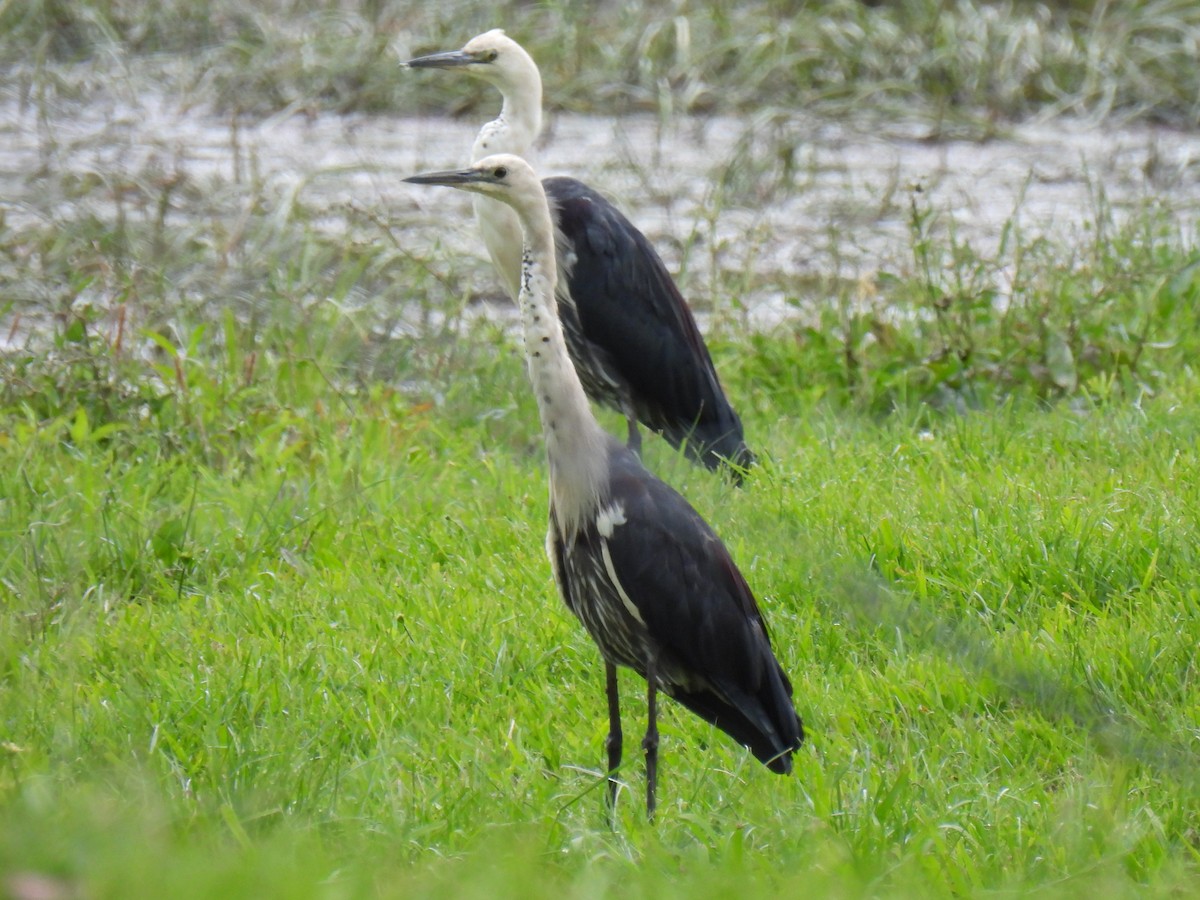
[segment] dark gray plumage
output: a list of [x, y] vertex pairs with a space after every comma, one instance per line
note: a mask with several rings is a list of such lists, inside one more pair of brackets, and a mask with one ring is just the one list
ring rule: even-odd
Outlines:
[[791, 773], [791, 756], [803, 739], [802, 724], [792, 704], [792, 685], [773, 655], [768, 630], [749, 588], [720, 539], [680, 494], [649, 473], [631, 451], [614, 443], [609, 448], [609, 473], [605, 505], [578, 529], [569, 531], [553, 521], [551, 531], [552, 560], [558, 585], [569, 608], [579, 618], [600, 649], [607, 664], [630, 667], [647, 679], [651, 670], [657, 687], [745, 746], [775, 773]]
[[658, 254], [648, 240], [616, 207], [584, 183], [568, 177], [552, 177], [542, 180], [559, 236], [559, 259], [565, 259], [565, 292], [560, 279], [559, 308], [571, 355], [589, 396], [624, 413], [662, 435], [676, 448], [683, 446], [690, 457], [715, 470], [727, 459], [740, 468], [750, 467], [756, 459], [746, 444], [741, 420], [726, 398], [705, 343], [690, 310]]

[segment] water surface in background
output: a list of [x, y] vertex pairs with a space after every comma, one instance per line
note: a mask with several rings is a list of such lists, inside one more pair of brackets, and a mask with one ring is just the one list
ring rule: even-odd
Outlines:
[[[1009, 221], [1019, 226], [1025, 242], [1042, 235], [1065, 245], [1090, 239], [1085, 227], [1096, 220], [1098, 203], [1108, 204], [1117, 218], [1153, 202], [1177, 216], [1185, 235], [1192, 235], [1200, 198], [1200, 136], [1146, 125], [1119, 127], [1068, 121], [1014, 126], [987, 142], [922, 140], [917, 127], [865, 128], [799, 116], [766, 122], [735, 118], [685, 119], [664, 125], [651, 117], [603, 118], [554, 114], [533, 160], [542, 175], [569, 174], [587, 181], [610, 197], [652, 238], [672, 268], [685, 267], [684, 287], [699, 310], [720, 309], [724, 300], [709, 290], [715, 270], [755, 273], [741, 302], [749, 322], [766, 327], [794, 311], [792, 286], [824, 278], [861, 279], [881, 270], [904, 271], [911, 267], [912, 205], [933, 215], [934, 228], [993, 254]], [[426, 117], [287, 115], [250, 123], [212, 114], [160, 95], [143, 94], [48, 109], [20, 103], [12, 95], [0, 99], [0, 199], [9, 226], [78, 213], [71, 205], [86, 203], [101, 221], [118, 213], [114, 196], [121, 184], [157, 171], [165, 178], [185, 178], [228, 216], [275, 213], [237, 208], [238, 185], [264, 184], [281, 205], [302, 202], [317, 227], [331, 231], [347, 228], [347, 211], [372, 209], [414, 254], [439, 244], [474, 272], [483, 294], [495, 291], [465, 194], [402, 184], [405, 175], [466, 164], [478, 122]], [[76, 197], [60, 186], [92, 178], [113, 185], [111, 192]], [[173, 199], [170, 217], [202, 214], [186, 202]]]

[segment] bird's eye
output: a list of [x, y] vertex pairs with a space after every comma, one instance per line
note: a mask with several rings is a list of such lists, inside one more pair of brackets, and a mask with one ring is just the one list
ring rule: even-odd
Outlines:
[[481, 56], [482, 62], [489, 63], [495, 61], [498, 55], [498, 51], [494, 50], [490, 50], [484, 52]]
[[499, 179], [503, 179], [507, 176], [508, 172], [506, 167], [501, 166], [496, 168], [493, 173], [495, 178]]

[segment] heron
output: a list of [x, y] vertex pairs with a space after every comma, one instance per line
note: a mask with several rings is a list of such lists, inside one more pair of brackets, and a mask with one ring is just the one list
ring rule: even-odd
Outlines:
[[[560, 277], [557, 298], [568, 350], [589, 397], [625, 415], [630, 446], [640, 453], [639, 421], [695, 460], [714, 470], [724, 465], [736, 483], [756, 458], [745, 442], [742, 423], [725, 394], [694, 316], [653, 245], [615, 206], [593, 189], [571, 177], [550, 177], [542, 182], [550, 203]], [[498, 87], [504, 100], [499, 117], [483, 126], [474, 143], [472, 161], [500, 152], [526, 157], [542, 128], [542, 84], [537, 64], [519, 44], [498, 28], [472, 38], [462, 49], [418, 57], [405, 63], [410, 68], [460, 69]], [[491, 259], [510, 298], [517, 299], [523, 248], [521, 226], [511, 209], [486, 197], [475, 197], [474, 210]]]
[[805, 734], [792, 700], [792, 685], [773, 653], [768, 628], [749, 586], [713, 529], [679, 493], [649, 472], [634, 451], [601, 428], [568, 352], [556, 302], [555, 229], [544, 185], [523, 158], [498, 153], [461, 170], [427, 173], [406, 178], [411, 183], [454, 187], [503, 202], [515, 211], [524, 236], [518, 295], [528, 375], [536, 398], [549, 468], [549, 520], [547, 551], [559, 593], [601, 651], [605, 666], [609, 724], [607, 740], [608, 804], [615, 810], [623, 745], [617, 667], [631, 668], [647, 680], [648, 722], [642, 745], [645, 757], [647, 815], [655, 816], [658, 763], [657, 693], [661, 691], [738, 741], [773, 772], [787, 775]]

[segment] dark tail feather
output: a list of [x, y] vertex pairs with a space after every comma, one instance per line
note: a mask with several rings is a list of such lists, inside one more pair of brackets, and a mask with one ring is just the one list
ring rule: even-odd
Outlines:
[[710, 469], [715, 471], [721, 466], [725, 466], [734, 483], [740, 485], [743, 480], [744, 471], [749, 469], [756, 464], [757, 458], [744, 441], [739, 423], [738, 432], [727, 434], [717, 441], [705, 444], [699, 449], [700, 461]]
[[803, 726], [782, 683], [771, 678], [772, 684], [763, 688], [764, 697], [743, 696], [740, 706], [735, 706], [710, 691], [690, 692], [674, 689], [671, 696], [697, 715], [722, 730], [748, 749], [773, 772], [780, 774], [790, 774], [792, 767], [792, 753], [801, 746], [804, 738]]
[[736, 484], [741, 484], [743, 475], [742, 471], [756, 465], [756, 457], [745, 442], [742, 423], [733, 410], [727, 406], [724, 414], [710, 420], [682, 425], [674, 423], [662, 429], [663, 436], [675, 447], [682, 447], [689, 458], [716, 472], [724, 465]]

